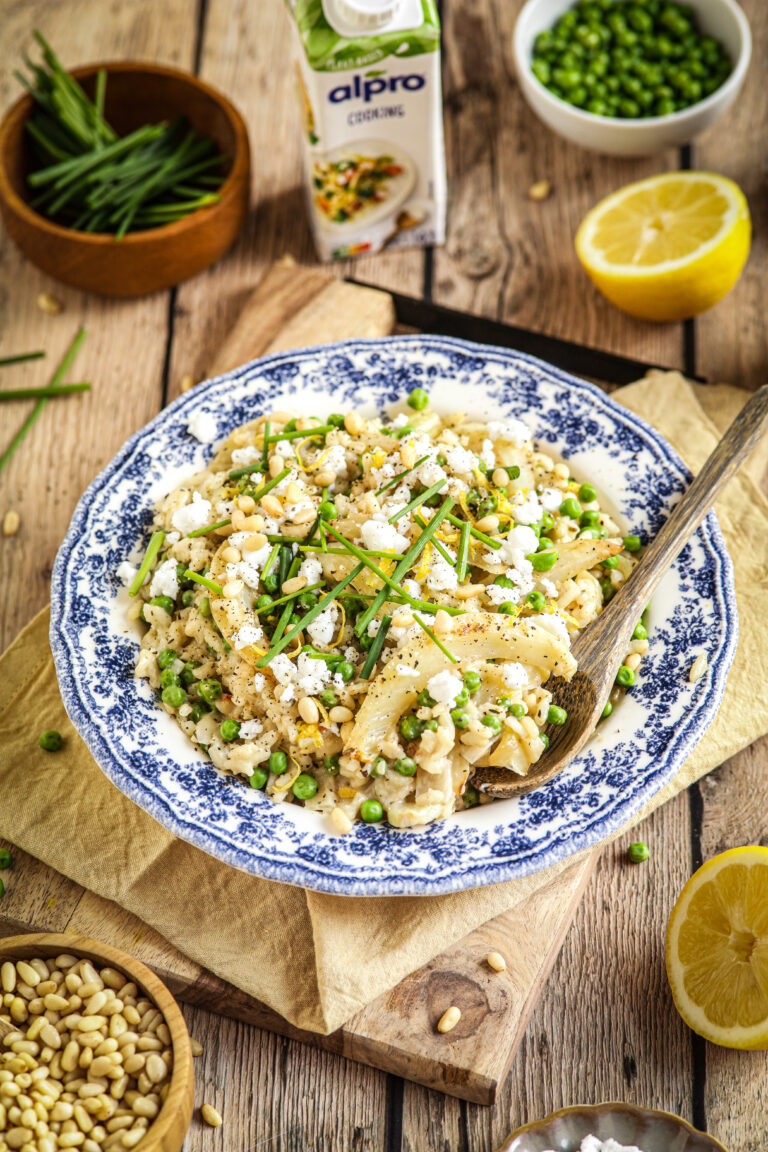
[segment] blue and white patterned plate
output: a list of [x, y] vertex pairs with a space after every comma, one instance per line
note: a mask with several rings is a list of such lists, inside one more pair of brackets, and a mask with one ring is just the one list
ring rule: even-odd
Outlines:
[[[146, 544], [154, 502], [211, 458], [215, 445], [204, 447], [185, 430], [193, 413], [210, 413], [221, 437], [263, 411], [289, 407], [317, 413], [358, 408], [372, 414], [402, 402], [414, 385], [426, 387], [439, 410], [466, 410], [478, 418], [512, 415], [526, 419], [538, 444], [569, 462], [576, 476], [596, 483], [604, 505], [627, 530], [650, 539], [691, 477], [677, 455], [653, 429], [592, 386], [523, 354], [438, 337], [420, 336], [354, 341], [266, 357], [193, 388], [132, 437], [82, 497], [55, 563], [52, 584], [51, 640], [62, 697], [70, 717], [109, 780], [170, 831], [229, 864], [268, 879], [342, 895], [431, 895], [496, 883], [538, 871], [600, 841], [631, 818], [676, 772], [716, 714], [736, 645], [737, 623], [732, 567], [714, 514], [710, 515], [666, 577], [650, 608], [650, 647], [635, 686], [578, 759], [557, 780], [519, 799], [482, 806], [416, 832], [359, 824], [346, 837], [333, 836], [328, 819], [294, 805], [274, 805], [262, 794], [219, 772], [195, 750], [134, 671], [140, 628], [126, 620], [127, 596], [114, 573], [127, 554], [139, 555]], [[688, 683], [689, 666], [701, 651], [708, 655], [708, 673], [694, 685]]]

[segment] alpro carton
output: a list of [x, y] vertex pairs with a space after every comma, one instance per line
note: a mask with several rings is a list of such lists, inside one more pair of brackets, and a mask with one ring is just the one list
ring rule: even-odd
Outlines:
[[288, 0], [296, 32], [296, 70], [305, 145], [305, 170], [309, 210], [320, 259], [342, 258], [394, 247], [443, 243], [445, 236], [446, 191], [440, 68], [440, 27], [434, 0]]

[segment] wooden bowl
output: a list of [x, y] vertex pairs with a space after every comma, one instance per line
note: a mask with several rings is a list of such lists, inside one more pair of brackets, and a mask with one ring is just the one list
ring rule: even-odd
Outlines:
[[246, 127], [239, 113], [225, 97], [189, 73], [149, 63], [115, 62], [79, 68], [72, 73], [92, 98], [96, 74], [101, 67], [107, 71], [105, 117], [121, 135], [142, 125], [184, 115], [195, 129], [213, 139], [231, 162], [228, 174], [219, 192], [221, 201], [168, 225], [127, 235], [117, 243], [112, 236], [72, 231], [55, 223], [31, 208], [27, 202], [26, 176], [30, 168], [30, 157], [24, 128], [34, 106], [31, 96], [22, 97], [10, 110], [0, 126], [0, 213], [10, 236], [31, 262], [58, 280], [78, 288], [110, 296], [132, 297], [171, 287], [207, 268], [228, 250], [241, 227], [248, 209], [250, 181], [250, 153]]
[[110, 967], [122, 972], [139, 987], [161, 1012], [170, 1033], [173, 1056], [173, 1067], [168, 1095], [160, 1110], [133, 1152], [179, 1152], [192, 1119], [194, 1096], [193, 1060], [188, 1032], [180, 1009], [166, 986], [143, 964], [128, 954], [107, 944], [74, 934], [32, 933], [0, 939], [0, 961], [52, 957], [66, 953], [90, 960], [97, 968]]

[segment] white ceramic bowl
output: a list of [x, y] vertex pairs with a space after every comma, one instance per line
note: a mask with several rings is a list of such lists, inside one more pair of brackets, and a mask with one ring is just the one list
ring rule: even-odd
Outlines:
[[693, 1128], [680, 1117], [661, 1111], [648, 1110], [622, 1103], [607, 1103], [591, 1106], [584, 1105], [565, 1108], [544, 1119], [526, 1125], [510, 1135], [496, 1152], [543, 1152], [551, 1149], [557, 1152], [578, 1152], [585, 1135], [595, 1135], [603, 1141], [611, 1139], [626, 1147], [637, 1147], [646, 1152], [726, 1152], [725, 1148], [714, 1138]]
[[644, 156], [687, 143], [722, 116], [732, 105], [743, 83], [751, 57], [752, 41], [749, 23], [736, 0], [687, 0], [694, 10], [703, 33], [720, 40], [733, 61], [733, 71], [722, 86], [705, 99], [684, 110], [666, 116], [629, 120], [595, 115], [569, 104], [553, 95], [533, 74], [531, 67], [534, 40], [539, 33], [550, 28], [560, 16], [574, 4], [574, 0], [527, 0], [516, 22], [514, 33], [514, 59], [521, 90], [527, 102], [540, 119], [561, 136], [591, 151], [618, 156]]

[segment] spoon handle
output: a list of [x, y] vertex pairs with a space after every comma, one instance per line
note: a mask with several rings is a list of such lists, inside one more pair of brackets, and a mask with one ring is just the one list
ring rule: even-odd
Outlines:
[[668, 569], [715, 502], [719, 494], [757, 444], [768, 426], [768, 385], [763, 385], [749, 400], [741, 410], [648, 547], [645, 554], [616, 601], [620, 603], [621, 615], [630, 611], [630, 600], [635, 602], [636, 616], [640, 614]]

